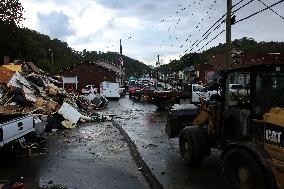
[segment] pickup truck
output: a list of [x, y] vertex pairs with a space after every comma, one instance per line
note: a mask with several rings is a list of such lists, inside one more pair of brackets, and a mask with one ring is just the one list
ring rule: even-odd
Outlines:
[[1, 148], [10, 143], [13, 141], [17, 141], [22, 143], [26, 141], [28, 135], [34, 134], [36, 130], [35, 127], [35, 122], [38, 122], [38, 118], [35, 117], [30, 115], [4, 115], [0, 114], [0, 148]]
[[168, 91], [148, 91], [146, 90], [142, 92], [142, 101], [144, 101], [153, 104], [157, 106], [159, 110], [170, 110], [171, 108], [174, 104], [178, 104], [183, 100], [188, 100], [192, 103], [199, 103], [199, 99], [203, 94], [201, 90], [203, 89], [201, 85], [195, 84], [189, 84], [185, 86], [183, 91], [174, 90]]
[[176, 103], [180, 103], [180, 100], [183, 99], [190, 99], [191, 95], [189, 92], [179, 91], [143, 91], [142, 96], [142, 101], [153, 104], [157, 106], [159, 110], [167, 110], [171, 109], [172, 105]]

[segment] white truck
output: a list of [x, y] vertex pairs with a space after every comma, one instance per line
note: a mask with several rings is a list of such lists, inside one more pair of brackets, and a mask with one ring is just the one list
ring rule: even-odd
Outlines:
[[212, 96], [213, 97], [218, 94], [218, 90], [214, 89], [207, 88], [202, 86], [203, 85], [196, 84], [192, 84], [192, 97], [191, 102], [194, 103], [199, 103], [200, 101], [200, 97], [204, 97], [207, 100], [212, 100]]
[[119, 99], [120, 97], [119, 83], [114, 83], [105, 81], [100, 84], [100, 95], [101, 95], [107, 98], [114, 98]]
[[13, 141], [17, 141], [22, 143], [26, 142], [27, 136], [30, 135], [34, 134], [36, 131], [35, 125], [40, 122], [41, 122], [38, 118], [30, 115], [0, 115], [0, 148], [12, 142]]
[[197, 84], [192, 84], [191, 90], [192, 90], [191, 92], [192, 96], [191, 103], [196, 103], [200, 102], [200, 96], [201, 98], [204, 94], [203, 89], [205, 88], [201, 85]]

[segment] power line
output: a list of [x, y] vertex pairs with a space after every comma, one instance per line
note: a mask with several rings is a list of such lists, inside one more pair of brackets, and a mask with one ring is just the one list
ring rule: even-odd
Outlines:
[[[206, 32], [201, 36], [203, 37], [218, 23], [228, 14], [226, 13], [222, 15], [221, 18], [219, 18]], [[234, 13], [243, 8], [254, 1], [255, 0], [250, 0], [250, 1], [240, 7], [236, 10], [231, 13]], [[240, 0], [239, 2], [232, 6], [232, 8], [236, 7], [238, 5], [244, 1], [245, 0]]]
[[[194, 47], [193, 47], [194, 45], [198, 47], [199, 44], [208, 39], [209, 35], [210, 35], [215, 31], [221, 27], [221, 26], [224, 22], [224, 20], [219, 24], [217, 26], [215, 25], [218, 23], [228, 14], [226, 13], [223, 15], [202, 35], [203, 39], [195, 41], [189, 48], [191, 48], [190, 51], [192, 51]], [[248, 5], [254, 1], [256, 0], [250, 0], [232, 12], [233, 13], [235, 13]], [[213, 38], [213, 39], [208, 42], [197, 51], [199, 51], [209, 44], [210, 43], [225, 31], [226, 30], [223, 30]], [[236, 7], [237, 6], [243, 2], [245, 0], [240, 0], [240, 1], [232, 6], [232, 8]], [[212, 31], [209, 31], [215, 26], [216, 26]], [[190, 49], [185, 49], [187, 50], [183, 53], [185, 53]], [[182, 46], [184, 46], [183, 44]]]
[[[216, 0], [210, 5], [210, 6], [209, 10], [207, 12], [208, 15], [210, 9], [211, 11], [212, 9], [216, 3], [218, 1]], [[202, 27], [202, 25], [200, 28], [201, 23], [197, 23], [199, 24], [194, 28], [198, 29], [196, 28], [200, 29], [198, 30], [199, 32]], [[168, 39], [164, 40], [161, 44], [159, 48], [160, 50], [161, 48], [161, 47], [166, 41], [170, 39], [169, 37]], [[167, 30], [169, 31], [174, 28], [176, 28], [176, 26], [172, 27], [171, 27]], [[176, 24], [177, 26], [181, 21], [181, 19], [179, 19]], [[202, 0], [198, 3], [198, 4], [202, 3]], [[189, 36], [186, 40], [187, 41], [189, 40]], [[162, 22], [166, 21], [164, 20], [160, 21]], [[185, 10], [185, 8], [181, 9], [184, 10]], [[196, 1], [192, 2], [195, 3], [195, 2]], [[193, 12], [192, 15], [194, 15]], [[243, 1], [245, 0], [240, 0]], [[179, 7], [181, 6], [180, 4]], [[189, 7], [191, 6], [190, 4]], [[184, 46], [183, 44], [182, 46]], [[196, 3], [197, 5], [197, 2]], [[203, 22], [203, 19], [202, 20]]]
[[249, 1], [234, 11], [232, 11], [232, 15], [233, 14], [241, 9], [245, 7], [254, 1], [256, 0], [251, 0]]
[[232, 8], [233, 8], [243, 2], [245, 0], [240, 0], [239, 2], [232, 6]]
[[227, 15], [225, 14], [223, 15], [222, 16], [222, 17], [215, 22], [202, 36], [203, 38], [217, 23], [219, 22]]
[[[223, 15], [222, 16], [222, 17], [211, 26], [202, 36], [203, 37], [204, 37], [196, 46], [198, 47], [199, 44], [207, 39], [211, 33], [212, 33], [216, 30], [220, 28], [221, 26], [225, 21], [226, 20], [224, 20], [213, 29], [213, 31], [210, 31], [214, 26], [224, 18], [227, 14], [227, 13]], [[248, 5], [254, 1], [256, 0], [251, 0], [247, 2], [231, 13], [234, 13], [240, 10]], [[240, 0], [239, 2], [232, 6], [232, 8], [236, 7], [238, 5], [244, 1], [245, 0]], [[223, 33], [222, 31], [221, 33]]]
[[282, 3], [284, 0], [281, 0], [265, 8], [250, 15], [235, 22], [235, 24], [241, 22], [254, 16], [262, 12], [275, 6], [278, 4]]
[[210, 43], [214, 40], [224, 32], [226, 31], [224, 30], [223, 30], [213, 38], [203, 46], [199, 49], [197, 50], [200, 51], [201, 50]]
[[[281, 0], [277, 2], [269, 6], [268, 6], [263, 3], [263, 4], [267, 7], [250, 15], [246, 17], [235, 22], [235, 24], [237, 23], [245, 20], [268, 9], [272, 10], [275, 14], [276, 12], [271, 9], [273, 7], [283, 2], [284, 0]], [[198, 49], [198, 51], [202, 50], [202, 49], [214, 40], [226, 30], [224, 30], [222, 31], [211, 40], [205, 44], [202, 48]], [[240, 7], [234, 11], [232, 12], [234, 13], [243, 8], [255, 0], [250, 0], [250, 1]], [[208, 36], [213, 32], [211, 31], [208, 35], [199, 42], [198, 45], [207, 38], [208, 38]], [[220, 24], [216, 27], [215, 27], [213, 31], [214, 31], [219, 28], [221, 24]], [[277, 15], [284, 19], [282, 16], [277, 13]], [[260, 1], [262, 0], [257, 0]]]
[[[260, 0], [257, 1], [260, 1], [264, 6], [265, 4], [266, 8], [260, 10], [246, 17], [235, 22], [235, 24], [250, 18], [268, 9], [269, 9], [279, 16], [283, 19], [284, 19], [284, 18], [271, 8], [283, 2], [284, 0], [281, 0], [269, 6], [268, 6]], [[220, 21], [227, 15], [225, 13], [222, 17], [209, 28], [202, 37], [204, 37], [201, 41], [200, 40], [196, 46], [197, 46], [202, 42], [207, 39], [210, 34], [217, 29], [219, 29], [221, 25], [223, 22], [214, 28], [214, 30], [209, 33], [208, 32]], [[201, 50], [214, 40], [224, 32], [226, 30], [223, 30], [203, 46], [199, 49], [197, 50], [199, 51]], [[250, 0], [250, 1], [246, 3], [231, 13], [234, 13], [238, 11], [248, 5], [254, 1], [255, 0]], [[233, 7], [234, 7], [242, 2], [244, 0], [241, 0], [241, 1], [234, 5]], [[194, 45], [198, 40], [197, 41], [190, 47], [194, 46]], [[184, 52], [186, 53], [188, 49]], [[190, 49], [190, 50], [191, 51], [193, 48]]]
[[[284, 19], [284, 17], [279, 14], [271, 8], [269, 8], [269, 9], [281, 18]], [[268, 7], [268, 5], [266, 5], [263, 1], [259, 0], [257, 1], [261, 2], [264, 6]]]

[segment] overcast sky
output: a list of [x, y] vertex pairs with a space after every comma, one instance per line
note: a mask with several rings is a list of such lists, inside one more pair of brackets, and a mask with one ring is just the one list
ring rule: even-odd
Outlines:
[[[119, 39], [122, 39], [123, 47], [123, 54], [141, 61], [145, 63], [154, 65], [158, 54], [160, 54], [163, 63], [167, 63], [171, 59], [177, 59], [182, 55], [191, 50], [193, 44], [198, 40], [202, 39], [202, 35], [226, 12], [226, 0], [21, 0], [25, 11], [25, 17], [24, 26], [50, 36], [67, 42], [69, 46], [77, 50], [81, 50], [86, 49], [90, 51], [119, 51]], [[284, 17], [284, 3], [280, 3], [273, 8], [280, 16], [269, 10], [263, 12], [251, 18], [237, 24], [232, 27], [232, 39], [238, 39], [244, 37], [251, 37], [258, 41], [284, 41], [284, 19], [280, 17]], [[225, 42], [225, 31], [210, 43], [206, 45], [212, 39], [225, 29], [225, 24], [223, 24], [208, 36], [208, 38], [201, 42], [198, 46], [194, 45], [191, 52], [197, 52], [200, 48], [204, 47], [201, 51], [211, 47]], [[236, 21], [266, 7], [261, 2], [270, 5], [280, 0], [255, 0], [235, 13]], [[233, 0], [233, 5], [241, 1], [238, 6], [234, 7], [232, 11], [252, 0]]]

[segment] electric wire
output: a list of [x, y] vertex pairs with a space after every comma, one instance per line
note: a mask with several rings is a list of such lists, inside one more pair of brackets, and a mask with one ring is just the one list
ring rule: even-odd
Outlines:
[[[282, 16], [277, 13], [277, 12], [272, 9], [271, 8], [283, 2], [284, 0], [281, 0], [269, 6], [267, 6], [267, 5], [263, 3], [266, 7], [266, 8], [260, 10], [246, 17], [235, 22], [235, 24], [245, 20], [254, 16], [264, 11], [269, 9], [273, 11], [275, 13], [282, 18]], [[222, 31], [216, 36], [202, 47], [203, 48], [198, 49], [199, 52], [201, 50], [215, 39], [225, 31], [224, 29], [223, 31]], [[234, 11], [232, 12], [234, 13], [241, 9], [242, 8], [243, 8], [255, 0], [250, 0], [250, 1], [240, 7]], [[198, 46], [203, 40], [202, 41], [198, 43], [199, 44], [195, 46], [199, 47]], [[218, 27], [219, 29], [218, 25], [213, 31]], [[208, 37], [209, 33], [208, 35], [205, 37]], [[259, 1], [261, 0], [257, 0]], [[203, 39], [205, 39], [204, 37]]]
[[203, 46], [197, 51], [200, 51], [201, 50], [210, 43], [214, 40], [224, 32], [226, 31], [224, 30], [223, 30], [213, 38]]
[[248, 19], [262, 12], [275, 6], [283, 2], [284, 2], [284, 0], [281, 0], [269, 6], [254, 13], [250, 15], [235, 22], [235, 24], [236, 24], [243, 21]]
[[[195, 46], [198, 47], [198, 45], [207, 39], [208, 39], [209, 35], [221, 27], [222, 24], [225, 23], [225, 20], [224, 20], [213, 29], [213, 31], [210, 31], [214, 26], [224, 18], [227, 14], [228, 13], [226, 13], [212, 25], [202, 36], [203, 37], [205, 37]], [[232, 12], [232, 14], [233, 14], [245, 7], [254, 1], [256, 0], [251, 0], [247, 2]], [[238, 5], [244, 1], [245, 0], [240, 0], [239, 2], [232, 6], [232, 8], [236, 7]], [[221, 33], [223, 33], [222, 31]]]
[[[271, 8], [268, 8], [277, 15], [284, 20], [284, 17], [279, 14]], [[265, 6], [268, 7], [268, 5], [266, 5], [263, 1], [259, 0], [257, 0]]]
[[[228, 14], [227, 13], [223, 14], [210, 28], [201, 36], [203, 37], [218, 23]], [[250, 0], [250, 1], [246, 3], [231, 13], [234, 13], [238, 11], [254, 1], [255, 0]], [[239, 2], [232, 6], [232, 8], [236, 7], [238, 5], [244, 1], [245, 0], [240, 0]]]

